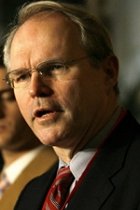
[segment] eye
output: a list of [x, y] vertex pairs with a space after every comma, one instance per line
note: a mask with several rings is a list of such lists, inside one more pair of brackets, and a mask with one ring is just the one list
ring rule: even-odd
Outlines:
[[45, 75], [48, 76], [54, 76], [52, 75], [62, 74], [65, 69], [65, 68], [64, 64], [58, 63], [54, 63], [52, 64], [48, 64], [43, 66], [40, 70], [41, 74], [45, 76]]
[[15, 97], [13, 91], [9, 90], [8, 90], [4, 92], [2, 98], [6, 101], [15, 101]]
[[9, 101], [15, 101], [14, 91], [13, 93], [12, 89], [7, 89], [3, 90], [0, 94], [0, 98], [3, 98], [1, 99], [8, 102]]
[[21, 82], [25, 82], [31, 77], [31, 73], [28, 71], [24, 72], [16, 73], [13, 77], [14, 82], [17, 83]]

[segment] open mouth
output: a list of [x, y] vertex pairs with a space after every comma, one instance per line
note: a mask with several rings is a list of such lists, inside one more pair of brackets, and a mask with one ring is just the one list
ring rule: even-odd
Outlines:
[[38, 118], [40, 118], [47, 115], [54, 113], [56, 111], [50, 110], [43, 109], [35, 111], [34, 116]]

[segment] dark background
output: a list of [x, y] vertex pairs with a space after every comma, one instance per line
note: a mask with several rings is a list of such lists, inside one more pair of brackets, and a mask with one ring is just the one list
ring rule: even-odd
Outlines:
[[[34, 2], [35, 0], [34, 1], [30, 0], [31, 1], [21, 0], [0, 0], [0, 36], [1, 40], [0, 41], [3, 41], [3, 37], [8, 30], [14, 20], [17, 13], [17, 12], [21, 6], [22, 5], [29, 2]], [[72, 4], [81, 5], [85, 5], [85, 1], [87, 0], [54, 0], [57, 2], [67, 2]]]

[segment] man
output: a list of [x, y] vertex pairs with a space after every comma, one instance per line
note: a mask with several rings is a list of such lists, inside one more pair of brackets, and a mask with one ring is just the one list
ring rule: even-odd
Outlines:
[[4, 189], [3, 181], [0, 177], [0, 209], [5, 210], [13, 210], [14, 206], [19, 195], [21, 191], [29, 180], [33, 179], [32, 178], [41, 174], [45, 171], [49, 169], [54, 164], [56, 160], [56, 156], [51, 148], [46, 147], [46, 148], [39, 143], [38, 139], [34, 136], [32, 132], [25, 122], [21, 115], [16, 102], [12, 89], [5, 83], [3, 79], [5, 76], [6, 71], [1, 56], [0, 61], [0, 142], [1, 160], [0, 165], [1, 177], [5, 174], [7, 177], [7, 181]]
[[[47, 173], [30, 182], [22, 193], [14, 210], [46, 210], [50, 209], [85, 210], [125, 210], [140, 209], [140, 201], [139, 197], [140, 191], [140, 127], [130, 114], [119, 105], [118, 94], [118, 60], [114, 54], [111, 42], [105, 29], [94, 17], [78, 8], [65, 4], [61, 4], [50, 1], [41, 1], [24, 6], [19, 15], [18, 22], [9, 36], [5, 45], [5, 61], [8, 71], [6, 78], [7, 82], [13, 87], [16, 98], [21, 111], [28, 124], [43, 144], [52, 146], [59, 158], [59, 162], [54, 169]], [[67, 165], [67, 173], [70, 167], [72, 180], [67, 193], [64, 199], [65, 187], [61, 187], [58, 192], [56, 188], [60, 186], [60, 176], [62, 176], [61, 170]]]

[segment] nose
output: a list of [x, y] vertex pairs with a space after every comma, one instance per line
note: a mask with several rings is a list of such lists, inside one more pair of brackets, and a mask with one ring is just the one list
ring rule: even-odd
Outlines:
[[38, 96], [39, 97], [44, 97], [48, 96], [47, 97], [53, 94], [53, 91], [51, 87], [49, 86], [51, 86], [50, 81], [47, 82], [42, 80], [44, 79], [37, 73], [39, 72], [34, 72], [33, 74], [32, 72], [31, 79], [29, 89], [29, 93], [32, 98], [33, 96], [33, 98]]

